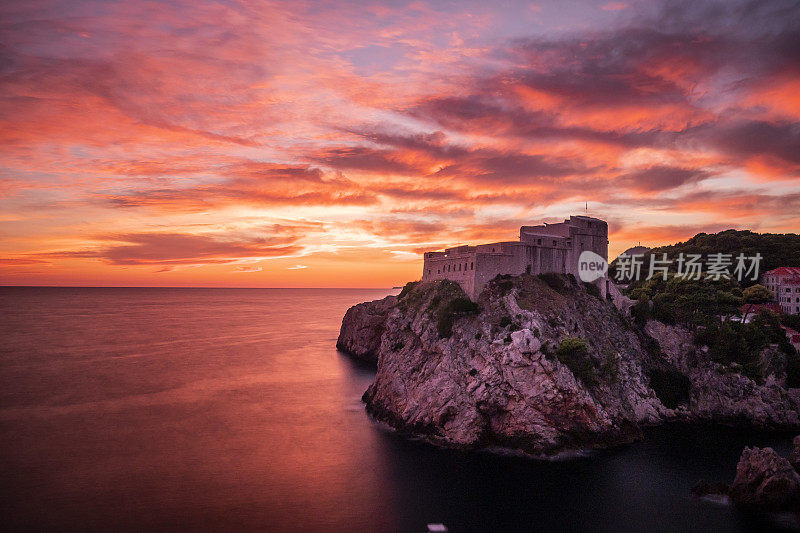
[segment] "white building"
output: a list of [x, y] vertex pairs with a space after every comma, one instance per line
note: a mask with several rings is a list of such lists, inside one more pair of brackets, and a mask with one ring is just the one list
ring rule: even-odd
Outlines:
[[772, 292], [777, 302], [785, 313], [790, 314], [800, 313], [800, 267], [780, 267], [764, 273], [762, 277], [762, 284]]

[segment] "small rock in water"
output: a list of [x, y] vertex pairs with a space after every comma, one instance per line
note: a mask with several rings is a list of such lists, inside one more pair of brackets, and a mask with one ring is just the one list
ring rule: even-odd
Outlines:
[[800, 497], [800, 477], [788, 460], [780, 456], [771, 448], [763, 448], [753, 447], [744, 449], [738, 464], [735, 478], [730, 490], [731, 499], [740, 506], [764, 509], [787, 509], [797, 502]]
[[429, 533], [436, 532], [441, 532], [445, 533], [449, 530], [448, 529], [444, 524], [438, 523], [434, 523], [430, 524], [427, 524], [428, 531]]
[[729, 491], [728, 485], [724, 483], [710, 483], [704, 480], [700, 480], [695, 484], [691, 490], [692, 494], [698, 497], [705, 497], [711, 495], [727, 495]]

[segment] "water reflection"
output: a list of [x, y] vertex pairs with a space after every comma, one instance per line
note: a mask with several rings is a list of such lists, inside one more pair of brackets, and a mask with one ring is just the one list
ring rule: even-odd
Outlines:
[[770, 444], [788, 453], [789, 437], [712, 429], [663, 428], [651, 431], [648, 441], [585, 458], [551, 463], [506, 456], [442, 450], [385, 431], [368, 420], [359, 399], [373, 378], [373, 370], [336, 352], [334, 346], [342, 315], [351, 304], [384, 296], [386, 291], [330, 290], [0, 289], [0, 335], [5, 340], [0, 347], [0, 473], [3, 477], [2, 511], [6, 524], [19, 528], [72, 530], [101, 529], [141, 530], [232, 529], [283, 531], [423, 531], [427, 522], [444, 522], [453, 531], [683, 530], [744, 531], [761, 528], [730, 511], [690, 498], [689, 489], [699, 479], [730, 481], [742, 446]]

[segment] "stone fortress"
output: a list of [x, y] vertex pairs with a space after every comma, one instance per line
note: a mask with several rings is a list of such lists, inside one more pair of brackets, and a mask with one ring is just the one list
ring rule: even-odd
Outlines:
[[[608, 227], [605, 221], [587, 216], [573, 216], [561, 223], [521, 227], [519, 241], [500, 242], [473, 246], [466, 245], [425, 253], [422, 280], [448, 279], [459, 283], [468, 296], [474, 300], [490, 280], [501, 274], [518, 275], [528, 272], [532, 274], [549, 273], [573, 274], [578, 278], [578, 259], [583, 251], [590, 250], [608, 261]], [[607, 295], [609, 282], [607, 275], [594, 282], [599, 288], [603, 297]]]

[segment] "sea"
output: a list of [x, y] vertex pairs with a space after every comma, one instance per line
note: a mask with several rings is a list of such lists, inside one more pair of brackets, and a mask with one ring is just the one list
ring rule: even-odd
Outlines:
[[606, 451], [555, 461], [534, 460], [509, 454], [445, 450], [398, 435], [367, 417], [361, 399], [376, 371], [335, 350], [342, 317], [349, 306], [398, 292], [389, 290], [333, 289], [23, 288], [0, 288], [0, 521], [4, 531], [166, 531], [425, 532], [428, 524], [444, 524], [450, 532], [517, 531], [696, 531], [700, 532], [781, 530], [786, 517], [746, 517], [723, 502], [693, 498], [689, 491], [698, 480], [731, 482], [743, 446], [771, 446], [786, 455], [792, 436], [709, 427], [670, 426], [649, 430], [644, 441]]

